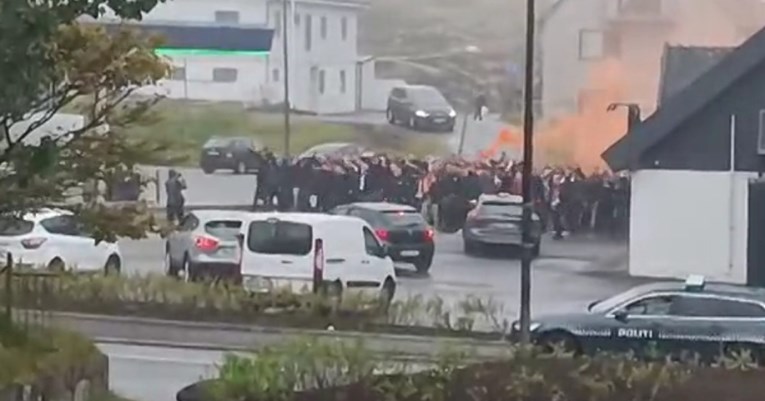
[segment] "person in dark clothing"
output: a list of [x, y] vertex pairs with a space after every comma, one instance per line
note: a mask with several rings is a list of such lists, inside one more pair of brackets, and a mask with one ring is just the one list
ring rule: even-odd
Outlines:
[[487, 105], [486, 96], [482, 93], [477, 96], [475, 101], [474, 120], [477, 121], [483, 120], [483, 110]]
[[184, 212], [185, 199], [183, 191], [187, 189], [186, 181], [179, 172], [174, 169], [170, 169], [168, 173], [168, 178], [165, 183], [165, 189], [167, 196], [166, 212], [168, 221], [172, 223], [180, 223], [185, 213]]
[[291, 168], [287, 159], [280, 159], [276, 165], [276, 169], [278, 172], [277, 191], [276, 195], [278, 203], [278, 211], [285, 212], [291, 210], [294, 206], [294, 190], [293, 192], [294, 185], [293, 174], [294, 172]]

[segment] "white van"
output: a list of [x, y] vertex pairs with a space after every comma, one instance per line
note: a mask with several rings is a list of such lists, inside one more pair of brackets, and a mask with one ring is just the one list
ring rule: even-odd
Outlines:
[[295, 291], [307, 290], [312, 291], [316, 282], [322, 290], [338, 293], [349, 291], [373, 292], [390, 301], [395, 293], [396, 283], [394, 264], [387, 254], [387, 249], [379, 240], [366, 222], [356, 217], [301, 213], [249, 213], [242, 224], [242, 241], [241, 272], [245, 289], [254, 292], [267, 292], [277, 288], [290, 287]]

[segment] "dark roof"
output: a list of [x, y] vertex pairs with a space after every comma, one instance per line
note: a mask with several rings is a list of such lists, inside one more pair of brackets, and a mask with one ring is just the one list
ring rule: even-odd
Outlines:
[[358, 202], [351, 205], [366, 209], [382, 212], [390, 212], [401, 211], [416, 212], [417, 210], [409, 205], [399, 204], [384, 202]]
[[730, 47], [709, 47], [677, 46], [665, 45], [661, 61], [661, 70], [658, 99], [657, 105], [661, 105], [672, 96], [691, 84], [730, 53], [734, 49]]
[[711, 102], [725, 90], [749, 72], [765, 61], [765, 28], [755, 34], [695, 80], [692, 84], [682, 89], [671, 97], [648, 118], [634, 127], [623, 137], [605, 151], [601, 156], [612, 169], [616, 171], [634, 167], [642, 154], [659, 143], [674, 132], [680, 125]]
[[113, 33], [125, 28], [135, 29], [143, 34], [160, 36], [165, 40], [163, 47], [170, 48], [233, 51], [270, 51], [274, 29], [258, 27], [239, 27], [212, 25], [196, 25], [182, 24], [174, 25], [143, 23], [139, 24], [128, 23], [124, 24], [105, 22], [95, 22], [95, 24], [103, 25], [108, 32]]
[[[704, 287], [700, 292], [707, 294], [713, 294], [721, 296], [740, 297], [765, 302], [765, 289], [757, 287], [752, 287], [741, 285], [712, 282], [707, 282]], [[635, 295], [652, 293], [653, 292], [678, 291], [686, 291], [686, 286], [684, 281], [673, 280], [671, 281], [662, 281], [638, 286], [626, 291]]]

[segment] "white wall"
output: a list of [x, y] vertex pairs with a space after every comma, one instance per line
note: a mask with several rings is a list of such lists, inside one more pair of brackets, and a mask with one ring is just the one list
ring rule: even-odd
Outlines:
[[362, 64], [360, 69], [361, 77], [361, 86], [360, 90], [361, 102], [361, 110], [378, 111], [385, 111], [387, 108], [387, 99], [390, 92], [394, 87], [404, 85], [406, 81], [395, 79], [377, 79], [375, 75], [375, 61], [370, 61]]
[[[756, 173], [736, 172], [733, 181], [729, 172], [672, 171], [668, 170], [641, 170], [632, 175], [632, 183], [629, 269], [631, 275], [668, 278], [685, 278], [690, 274], [701, 274], [711, 280], [745, 284], [747, 267], [748, 183], [751, 178], [757, 178]], [[735, 183], [731, 199], [731, 181]], [[732, 269], [730, 263], [732, 247]]]
[[[263, 96], [266, 91], [265, 85], [267, 61], [265, 57], [239, 55], [235, 56], [194, 56], [170, 58], [172, 64], [177, 67], [186, 69], [186, 79], [168, 79], [161, 84], [169, 98], [183, 99], [221, 101], [240, 101], [245, 103], [258, 105], [262, 103]], [[217, 68], [232, 68], [237, 70], [237, 82], [214, 82], [213, 77], [213, 71]]]

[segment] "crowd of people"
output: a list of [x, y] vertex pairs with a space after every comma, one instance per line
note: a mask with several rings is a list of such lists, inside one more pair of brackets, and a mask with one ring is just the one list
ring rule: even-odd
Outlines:
[[[254, 210], [294, 210], [308, 212], [324, 212], [342, 204], [361, 201], [385, 201], [410, 205], [421, 209], [430, 222], [440, 229], [457, 231], [461, 227], [470, 208], [470, 202], [483, 194], [507, 193], [521, 195], [521, 164], [503, 157], [496, 160], [469, 161], [461, 158], [441, 159], [428, 159], [404, 158], [368, 153], [353, 157], [313, 157], [290, 161], [266, 153], [260, 170], [253, 205]], [[545, 167], [535, 171], [532, 183], [535, 209], [547, 227], [559, 238], [567, 233], [592, 232], [610, 235], [627, 235], [630, 191], [629, 176], [602, 171], [586, 174], [576, 168]]]

